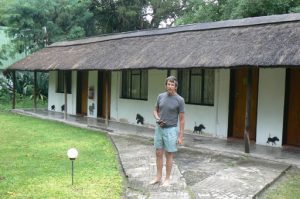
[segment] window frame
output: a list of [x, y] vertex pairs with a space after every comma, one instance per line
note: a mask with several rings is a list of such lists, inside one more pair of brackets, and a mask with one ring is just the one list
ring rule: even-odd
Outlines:
[[[132, 69], [134, 70], [125, 70], [121, 71], [121, 84], [122, 82], [121, 89], [121, 94], [120, 98], [124, 99], [143, 100], [148, 100], [148, 70], [136, 69]], [[138, 93], [138, 97], [134, 97], [132, 91], [134, 90], [133, 87], [135, 86], [133, 82], [134, 77], [136, 78], [137, 75], [139, 79], [139, 83], [138, 87], [139, 89]], [[146, 90], [145, 96], [143, 96], [143, 89], [147, 89]]]
[[[179, 84], [178, 89], [178, 94], [182, 96], [185, 100], [186, 105], [187, 104], [198, 105], [210, 106], [214, 106], [215, 100], [215, 73], [213, 69], [203, 69], [192, 68], [190, 69], [178, 69], [177, 72]], [[209, 92], [205, 89], [206, 81], [206, 76], [209, 74], [205, 71], [207, 70], [213, 70], [213, 92], [213, 96], [212, 103], [207, 102], [206, 103], [204, 98], [206, 93]], [[192, 85], [194, 84], [191, 80], [195, 78], [191, 78], [196, 76], [200, 76], [201, 80], [200, 95], [201, 93], [200, 100], [201, 101], [195, 102], [191, 102], [192, 100], [192, 94], [191, 96], [192, 90]], [[183, 88], [182, 86], [184, 71], [187, 72], [188, 72], [188, 78], [187, 87]], [[184, 89], [187, 89], [188, 91], [187, 97], [182, 94], [182, 93]], [[201, 74], [196, 72], [197, 73], [193, 73], [193, 70], [195, 69], [200, 70], [201, 72]]]
[[64, 93], [64, 88], [65, 80], [64, 82], [65, 74], [66, 72], [67, 82], [67, 94], [72, 94], [72, 71], [57, 71], [57, 80], [56, 93]]

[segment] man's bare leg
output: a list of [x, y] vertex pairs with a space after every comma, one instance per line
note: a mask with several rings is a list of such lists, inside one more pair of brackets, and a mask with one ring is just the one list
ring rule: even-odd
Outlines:
[[156, 149], [156, 163], [157, 173], [155, 179], [150, 182], [150, 184], [155, 184], [160, 182], [162, 177], [163, 160], [163, 155], [164, 151], [163, 149]]
[[164, 181], [163, 185], [166, 186], [170, 185], [170, 178], [172, 169], [173, 157], [173, 153], [171, 152], [165, 152], [166, 158], [166, 177]]

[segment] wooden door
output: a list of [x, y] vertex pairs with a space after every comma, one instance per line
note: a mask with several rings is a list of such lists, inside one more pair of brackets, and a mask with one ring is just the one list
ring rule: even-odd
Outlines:
[[300, 146], [300, 80], [300, 69], [289, 69], [288, 76], [288, 90], [289, 90], [288, 94], [287, 115], [287, 129], [285, 133], [286, 133], [286, 144], [291, 145]]
[[[232, 76], [233, 80], [231, 84], [232, 109], [231, 112], [232, 122], [229, 134], [229, 136], [236, 138], [244, 138], [245, 122], [246, 107], [247, 89], [247, 77], [248, 75], [247, 68], [240, 69], [232, 69]], [[258, 73], [258, 69], [252, 69], [252, 94], [251, 101], [250, 124], [250, 128], [249, 137], [252, 141], [256, 139], [256, 131], [257, 103]]]
[[77, 74], [77, 114], [86, 115], [87, 115], [87, 110], [88, 86], [88, 71], [78, 71]]
[[111, 84], [110, 85], [111, 79], [111, 75], [109, 71], [99, 71], [98, 76], [98, 117], [105, 118], [106, 118], [106, 115], [109, 120], [110, 116], [110, 102], [111, 98], [110, 94]]

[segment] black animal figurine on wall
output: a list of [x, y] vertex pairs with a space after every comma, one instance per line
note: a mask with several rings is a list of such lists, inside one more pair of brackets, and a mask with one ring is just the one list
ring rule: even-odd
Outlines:
[[65, 108], [65, 105], [62, 105], [61, 107], [61, 111], [64, 112]]
[[193, 133], [197, 133], [198, 131], [199, 135], [201, 133], [202, 135], [203, 131], [201, 130], [205, 129], [205, 126], [202, 124], [201, 123], [198, 127], [196, 124], [196, 121], [195, 124]]
[[55, 111], [55, 105], [52, 105], [51, 108], [52, 111]]
[[137, 113], [136, 117], [137, 123], [137, 124], [141, 123], [143, 126], [144, 122], [144, 119], [142, 115], [141, 117], [141, 115]]
[[275, 136], [273, 137], [272, 138], [269, 134], [269, 137], [266, 143], [269, 143], [267, 144], [272, 143], [272, 147], [274, 145], [276, 145], [276, 141], [279, 141], [279, 138]]
[[90, 115], [93, 115], [94, 114], [95, 104], [93, 102], [89, 107], [89, 111]]

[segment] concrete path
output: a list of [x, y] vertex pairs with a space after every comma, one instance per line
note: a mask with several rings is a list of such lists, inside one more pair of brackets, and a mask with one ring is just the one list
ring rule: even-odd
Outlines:
[[[172, 174], [171, 185], [168, 187], [163, 187], [158, 184], [154, 185], [150, 185], [149, 182], [155, 177], [156, 171], [155, 155], [155, 151], [153, 147], [147, 139], [143, 139], [130, 136], [122, 136], [114, 134], [113, 136], [111, 133], [111, 137], [118, 151], [121, 162], [127, 181], [126, 198], [144, 198], [155, 199], [178, 198], [186, 199], [190, 198], [186, 183], [177, 165], [175, 163], [172, 170]], [[165, 176], [165, 172], [163, 173]]]
[[233, 199], [252, 198], [282, 174], [289, 166], [285, 164], [278, 163], [245, 156], [235, 155], [228, 156], [219, 152], [208, 151], [197, 151], [182, 147], [175, 157], [175, 161], [173, 165], [171, 186], [167, 187], [163, 187], [159, 185], [149, 185], [149, 183], [155, 176], [156, 171], [155, 160], [155, 151], [152, 145], [153, 139], [134, 135], [124, 135], [109, 133], [119, 153], [120, 159], [128, 182], [125, 195], [124, 197], [129, 199], [133, 198], [166, 199], [187, 199], [191, 198], [212, 199]]

